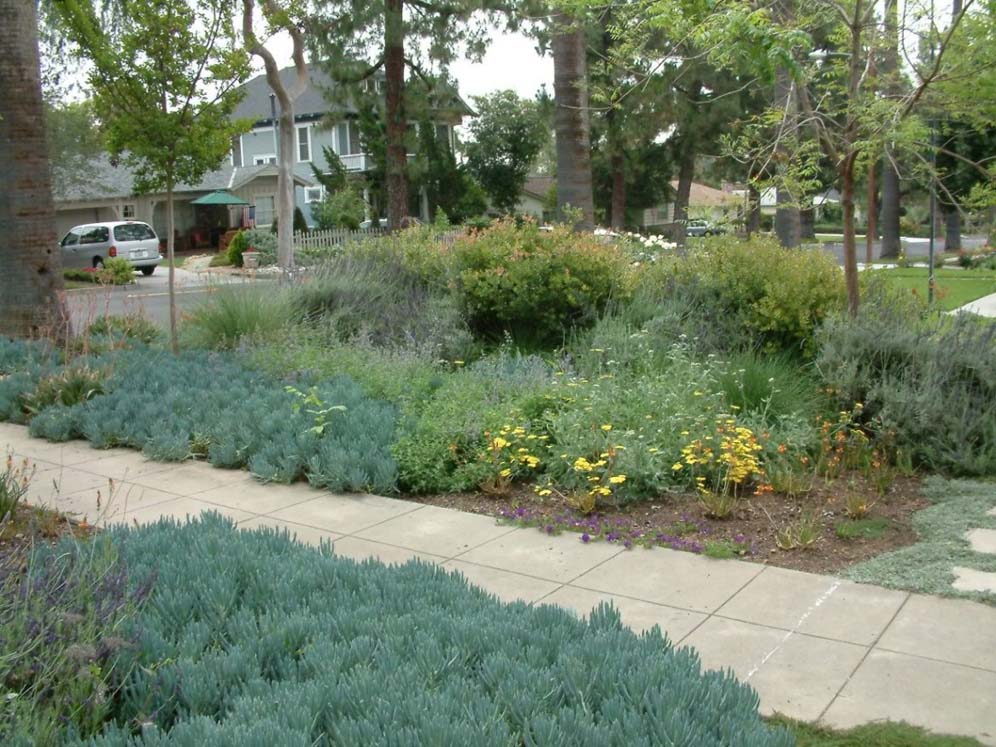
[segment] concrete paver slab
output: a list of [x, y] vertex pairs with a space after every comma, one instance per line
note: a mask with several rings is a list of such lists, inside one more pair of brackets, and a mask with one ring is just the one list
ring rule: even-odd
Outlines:
[[161, 518], [171, 518], [181, 522], [189, 518], [193, 519], [206, 512], [215, 512], [227, 517], [236, 522], [241, 522], [256, 517], [252, 514], [235, 509], [210, 504], [188, 497], [183, 497], [132, 511], [128, 511], [121, 520], [125, 523], [143, 525], [157, 522]]
[[145, 458], [140, 452], [132, 451], [113, 450], [106, 452], [95, 452], [94, 458], [74, 465], [76, 468], [120, 480], [133, 480], [139, 476], [165, 471], [175, 468], [174, 464], [152, 461]]
[[956, 566], [952, 569], [956, 579], [952, 583], [952, 587], [960, 591], [979, 592], [985, 592], [996, 594], [996, 572], [985, 572], [974, 569]]
[[458, 571], [471, 583], [496, 596], [501, 600], [507, 602], [521, 601], [532, 603], [546, 596], [559, 587], [558, 583], [539, 579], [510, 572], [464, 562], [457, 560], [450, 560], [443, 564], [445, 569]]
[[270, 516], [345, 534], [351, 534], [420, 508], [419, 504], [371, 495], [336, 495], [323, 491], [307, 491], [309, 495], [316, 492], [318, 496], [290, 507], [271, 512]]
[[237, 480], [202, 491], [191, 493], [200, 500], [215, 504], [248, 511], [259, 514], [266, 514], [322, 497], [329, 497], [329, 493], [311, 488], [305, 483], [291, 485], [272, 483], [263, 483], [251, 479]]
[[145, 475], [138, 476], [132, 481], [142, 485], [183, 495], [192, 495], [235, 483], [252, 481], [251, 473], [241, 470], [230, 470], [214, 468], [208, 464], [197, 462], [184, 462], [173, 466], [169, 469]]
[[44, 506], [78, 520], [86, 519], [88, 523], [100, 526], [124, 520], [126, 514], [177, 499], [177, 495], [161, 491], [123, 482], [116, 484], [114, 491], [109, 495], [107, 490], [87, 489], [73, 494], [56, 496]]
[[353, 536], [348, 536], [334, 542], [334, 550], [335, 554], [358, 561], [364, 561], [370, 559], [377, 560], [385, 564], [405, 564], [411, 560], [416, 559], [429, 563], [441, 564], [446, 558], [436, 555], [419, 552], [409, 549], [363, 539]]
[[493, 518], [460, 512], [433, 506], [424, 506], [416, 510], [356, 533], [358, 537], [441, 556], [452, 557], [513, 530], [506, 526], [499, 525]]
[[105, 498], [114, 491], [114, 483], [110, 478], [70, 467], [61, 467], [57, 469], [48, 470], [38, 473], [32, 481], [25, 496], [27, 502], [37, 505], [48, 505], [59, 496], [68, 495], [91, 489], [100, 489]]
[[665, 549], [635, 549], [622, 552], [574, 581], [572, 585], [593, 590], [613, 593], [675, 607], [704, 612], [714, 612], [765, 568], [763, 566], [730, 560], [718, 560], [701, 557], [690, 553]]
[[303, 543], [316, 547], [323, 543], [330, 543], [339, 539], [342, 535], [313, 527], [278, 520], [268, 517], [252, 517], [239, 522], [239, 529], [252, 530], [264, 526], [286, 531], [294, 538]]
[[938, 732], [973, 736], [988, 745], [996, 745], [996, 674], [943, 662], [926, 660], [902, 654], [873, 650], [844, 688], [823, 717], [821, 721], [834, 728], [849, 728], [872, 721], [886, 720], [903, 721]]
[[[882, 649], [976, 667], [996, 672], [996, 608], [967, 601], [946, 599], [920, 595], [913, 595], [883, 635], [876, 646]], [[993, 704], [996, 705], [996, 690], [993, 690]]]
[[624, 551], [621, 547], [607, 543], [582, 544], [577, 534], [571, 532], [553, 536], [531, 528], [518, 528], [486, 544], [476, 547], [460, 556], [460, 560], [553, 581], [566, 582], [576, 578], [599, 564]]
[[973, 551], [986, 554], [996, 554], [996, 529], [988, 529], [976, 528], [965, 533], [967, 538]]
[[48, 442], [40, 439], [27, 439], [14, 444], [14, 452], [29, 457], [68, 466], [77, 465], [92, 461], [105, 452], [93, 449], [86, 441], [73, 441], [61, 443]]
[[904, 592], [893, 591], [798, 571], [768, 567], [717, 611], [717, 615], [741, 620], [869, 646], [874, 643], [898, 610], [908, 595]]
[[817, 719], [826, 708], [868, 651], [862, 646], [798, 634], [787, 637], [785, 631], [712, 616], [681, 643], [696, 648], [706, 669], [732, 668], [736, 675], [756, 689], [761, 699], [761, 712], [766, 715], [777, 712], [798, 719], [810, 721]]
[[601, 603], [610, 602], [617, 609], [624, 624], [637, 632], [645, 632], [657, 624], [672, 642], [678, 643], [706, 619], [707, 615], [600, 592], [595, 592], [566, 585], [541, 600], [545, 604], [554, 604], [570, 610], [581, 616], [586, 616]]

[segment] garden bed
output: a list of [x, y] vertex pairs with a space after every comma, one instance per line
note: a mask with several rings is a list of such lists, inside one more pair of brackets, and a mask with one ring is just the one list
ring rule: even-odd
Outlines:
[[[912, 523], [913, 514], [931, 504], [921, 495], [919, 478], [898, 478], [881, 498], [868, 487], [864, 487], [871, 507], [867, 517], [858, 520], [848, 519], [840, 482], [821, 481], [807, 496], [795, 498], [769, 492], [743, 500], [734, 515], [726, 519], [712, 519], [694, 495], [663, 496], [660, 500], [633, 504], [617, 510], [603, 510], [585, 515], [560, 500], [540, 499], [530, 490], [520, 489], [502, 498], [478, 493], [457, 493], [431, 496], [403, 496], [416, 502], [490, 516], [516, 524], [552, 533], [575, 532], [582, 543], [608, 541], [638, 549], [642, 546], [668, 547], [717, 557], [730, 557], [813, 573], [835, 573], [886, 552], [914, 544], [918, 538]], [[812, 518], [812, 544], [783, 550], [784, 533], [805, 523]]]

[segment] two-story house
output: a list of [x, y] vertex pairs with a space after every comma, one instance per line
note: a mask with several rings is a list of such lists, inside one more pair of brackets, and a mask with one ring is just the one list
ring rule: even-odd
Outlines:
[[[323, 155], [323, 148], [327, 147], [337, 154], [348, 173], [359, 175], [373, 168], [373, 161], [363, 150], [358, 124], [359, 113], [353, 103], [330, 104], [325, 92], [333, 90], [336, 85], [326, 73], [314, 67], [309, 67], [310, 84], [294, 103], [295, 123], [294, 174], [302, 180], [314, 181], [312, 165], [325, 174], [328, 168]], [[280, 157], [276, 118], [279, 105], [263, 74], [246, 83], [244, 87], [245, 96], [233, 114], [235, 118], [254, 119], [252, 130], [233, 140], [231, 165], [236, 168], [276, 164]], [[464, 116], [473, 115], [472, 111], [455, 91], [445, 91], [445, 105], [433, 107], [433, 119], [437, 136], [455, 147], [454, 127], [460, 125]], [[301, 209], [309, 225], [315, 225], [310, 206], [324, 198], [323, 188], [317, 184], [309, 186], [299, 183], [296, 188], [295, 205]], [[253, 195], [253, 201], [256, 225], [264, 226], [272, 223], [276, 194], [272, 193]], [[280, 70], [280, 77], [289, 88], [297, 74], [292, 66]], [[373, 92], [382, 93], [384, 78], [374, 78], [367, 82]], [[425, 200], [420, 200], [421, 212], [426, 212]]]

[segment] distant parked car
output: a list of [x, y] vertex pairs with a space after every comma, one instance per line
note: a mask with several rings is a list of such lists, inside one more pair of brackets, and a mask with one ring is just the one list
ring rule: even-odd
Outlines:
[[719, 235], [726, 232], [723, 227], [702, 219], [689, 219], [686, 225], [686, 236], [697, 237]]
[[146, 276], [152, 275], [163, 258], [159, 249], [159, 239], [151, 226], [137, 220], [86, 224], [74, 227], [63, 238], [60, 243], [63, 266], [68, 269], [73, 268], [78, 269], [102, 267], [106, 258], [124, 258]]

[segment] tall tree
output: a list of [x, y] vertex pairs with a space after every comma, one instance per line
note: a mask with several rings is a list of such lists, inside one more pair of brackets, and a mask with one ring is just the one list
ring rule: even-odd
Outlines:
[[[880, 257], [890, 259], [898, 258], [902, 249], [900, 223], [901, 205], [901, 182], [896, 149], [886, 142], [882, 161], [881, 182], [881, 201], [879, 225], [882, 235]], [[882, 90], [885, 95], [894, 98], [901, 95], [903, 88], [901, 71], [899, 65], [899, 42], [898, 0], [885, 0], [884, 6], [882, 56], [881, 69], [883, 85]]]
[[591, 230], [594, 226], [593, 185], [592, 180], [589, 111], [586, 72], [586, 41], [583, 25], [577, 20], [563, 13], [555, 13], [552, 17], [552, 50], [554, 66], [555, 128], [557, 160], [557, 191], [558, 209], [561, 219], [567, 219], [571, 210], [580, 211], [575, 223], [576, 230]]
[[468, 127], [471, 139], [464, 146], [468, 169], [489, 194], [493, 206], [504, 213], [514, 212], [533, 163], [549, 138], [549, 133], [542, 119], [536, 102], [520, 98], [514, 91], [506, 90], [475, 98], [474, 105], [477, 114]]
[[0, 232], [4, 237], [0, 251], [4, 269], [0, 276], [0, 334], [23, 337], [60, 336], [68, 331], [68, 322], [61, 300], [62, 282], [61, 259], [57, 246], [38, 50], [36, 6], [33, 0], [0, 0], [0, 15], [5, 21], [0, 27], [0, 46], [4, 51], [0, 61], [0, 138], [0, 158], [7, 168], [0, 188]]
[[276, 31], [284, 31], [290, 36], [292, 43], [292, 55], [295, 71], [294, 80], [288, 87], [281, 78], [276, 59], [260, 40], [254, 30], [255, 0], [243, 0], [243, 36], [248, 52], [263, 61], [267, 82], [274, 94], [279, 105], [279, 140], [277, 200], [277, 261], [285, 280], [294, 268], [294, 248], [293, 244], [295, 197], [293, 170], [296, 161], [294, 103], [307, 88], [309, 83], [308, 67], [304, 58], [305, 44], [301, 21], [294, 18], [292, 12], [279, 7], [274, 0], [261, 0], [261, 9], [268, 36]]
[[53, 0], [65, 32], [90, 64], [89, 81], [105, 131], [109, 151], [134, 171], [136, 189], [142, 192], [165, 191], [169, 285], [171, 347], [178, 353], [177, 314], [175, 295], [175, 242], [174, 189], [178, 183], [197, 183], [205, 173], [218, 167], [230, 151], [232, 138], [251, 127], [251, 121], [232, 121], [232, 113], [240, 97], [239, 87], [249, 75], [248, 58], [234, 30], [230, 5], [223, 0], [203, 0], [194, 5], [184, 0], [150, 0], [122, 5], [118, 26], [112, 29], [99, 23], [101, 0]]
[[420, 117], [412, 112], [412, 98], [406, 95], [410, 74], [428, 83], [454, 59], [456, 51], [463, 46], [471, 57], [479, 58], [484, 51], [490, 30], [510, 7], [508, 0], [391, 0], [367, 4], [357, 3], [353, 0], [330, 0], [321, 5], [311, 24], [309, 44], [325, 69], [347, 94], [356, 95], [360, 87], [372, 88], [379, 93], [383, 81], [383, 106], [381, 110], [385, 141], [383, 166], [388, 224], [391, 229], [398, 229], [409, 212], [408, 181], [409, 125]]

